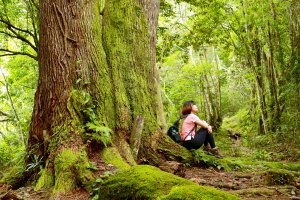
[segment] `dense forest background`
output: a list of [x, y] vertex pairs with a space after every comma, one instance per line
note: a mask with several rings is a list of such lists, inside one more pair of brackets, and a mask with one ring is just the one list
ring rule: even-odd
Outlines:
[[212, 124], [217, 131], [232, 130], [240, 133], [244, 139], [245, 144], [254, 147], [252, 155], [267, 159], [273, 157], [277, 159], [286, 158], [286, 152], [294, 159], [299, 158], [299, 150], [292, 148], [299, 144], [299, 93], [299, 75], [300, 71], [299, 54], [299, 2], [295, 1], [221, 1], [196, 1], [177, 2], [167, 1], [162, 2], [159, 28], [158, 51], [157, 61], [160, 69], [162, 94], [166, 116], [169, 123], [178, 119], [181, 103], [188, 99], [195, 99], [200, 106], [200, 116]]
[[[217, 144], [226, 156], [239, 157], [247, 157], [255, 160], [287, 162], [285, 161], [298, 162], [300, 157], [300, 100], [300, 2], [296, 0], [268, 0], [264, 1], [244, 0], [215, 0], [211, 1], [201, 0], [161, 0], [159, 22], [157, 32], [157, 64], [160, 75], [160, 83], [166, 121], [169, 127], [178, 117], [181, 105], [185, 100], [194, 100], [198, 104], [200, 117], [210, 123], [214, 128], [217, 139]], [[18, 172], [40, 167], [41, 157], [36, 157], [32, 163], [25, 165], [27, 142], [34, 101], [34, 96], [38, 82], [38, 37], [39, 33], [38, 18], [38, 3], [34, 0], [2, 0], [0, 6], [0, 180], [13, 167]], [[235, 137], [240, 142], [233, 145], [229, 136]]]

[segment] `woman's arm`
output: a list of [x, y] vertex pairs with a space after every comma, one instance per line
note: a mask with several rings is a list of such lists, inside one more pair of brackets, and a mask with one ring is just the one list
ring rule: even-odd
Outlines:
[[206, 122], [199, 119], [197, 119], [195, 123], [198, 125], [199, 125], [204, 128], [208, 129], [208, 132], [211, 133], [212, 133], [212, 127]]

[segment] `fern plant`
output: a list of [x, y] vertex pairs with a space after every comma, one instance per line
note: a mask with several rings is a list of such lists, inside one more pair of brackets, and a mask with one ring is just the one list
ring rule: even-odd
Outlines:
[[103, 124], [98, 121], [94, 121], [86, 124], [86, 126], [90, 131], [91, 129], [92, 133], [86, 133], [86, 135], [89, 139], [89, 140], [93, 141], [97, 141], [103, 143], [105, 147], [106, 147], [112, 143], [111, 135], [112, 131], [111, 129], [106, 126], [102, 125]]

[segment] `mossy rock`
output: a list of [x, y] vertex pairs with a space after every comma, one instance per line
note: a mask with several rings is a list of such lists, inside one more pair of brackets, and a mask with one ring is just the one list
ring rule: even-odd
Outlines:
[[195, 183], [191, 181], [181, 178], [169, 173], [162, 171], [155, 167], [146, 165], [142, 165], [131, 167], [129, 170], [123, 171], [105, 181], [101, 187], [99, 195], [100, 199], [144, 199], [142, 200], [151, 199], [206, 199], [213, 199], [210, 197], [214, 197], [214, 199], [239, 199], [238, 197], [231, 194], [228, 194], [225, 192], [217, 190], [211, 187], [205, 187], [199, 186]]
[[295, 181], [295, 177], [293, 173], [289, 171], [281, 169], [273, 169], [265, 172], [265, 183], [268, 185], [286, 185], [284, 184], [292, 185]]

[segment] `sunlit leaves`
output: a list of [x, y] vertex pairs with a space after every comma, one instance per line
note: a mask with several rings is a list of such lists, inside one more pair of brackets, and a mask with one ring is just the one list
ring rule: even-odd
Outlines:
[[[14, 58], [6, 63], [5, 68], [6, 73], [5, 76], [9, 94], [11, 99], [8, 98], [7, 90], [3, 84], [0, 84], [0, 97], [1, 101], [0, 106], [0, 110], [7, 113], [12, 117], [10, 121], [4, 122], [0, 122], [0, 130], [5, 134], [11, 134], [16, 135], [16, 137], [20, 138], [20, 134], [27, 135], [33, 104], [33, 99], [37, 83], [37, 62], [30, 58], [26, 59], [20, 56]], [[19, 121], [15, 118], [15, 115], [12, 109], [12, 103], [18, 117]], [[2, 73], [0, 76], [0, 81], [4, 82]]]
[[4, 1], [4, 0], [0, 2], [0, 51], [0, 56], [25, 55], [37, 60], [38, 38], [38, 12], [37, 8], [34, 4], [34, 0], [16, 0]]

